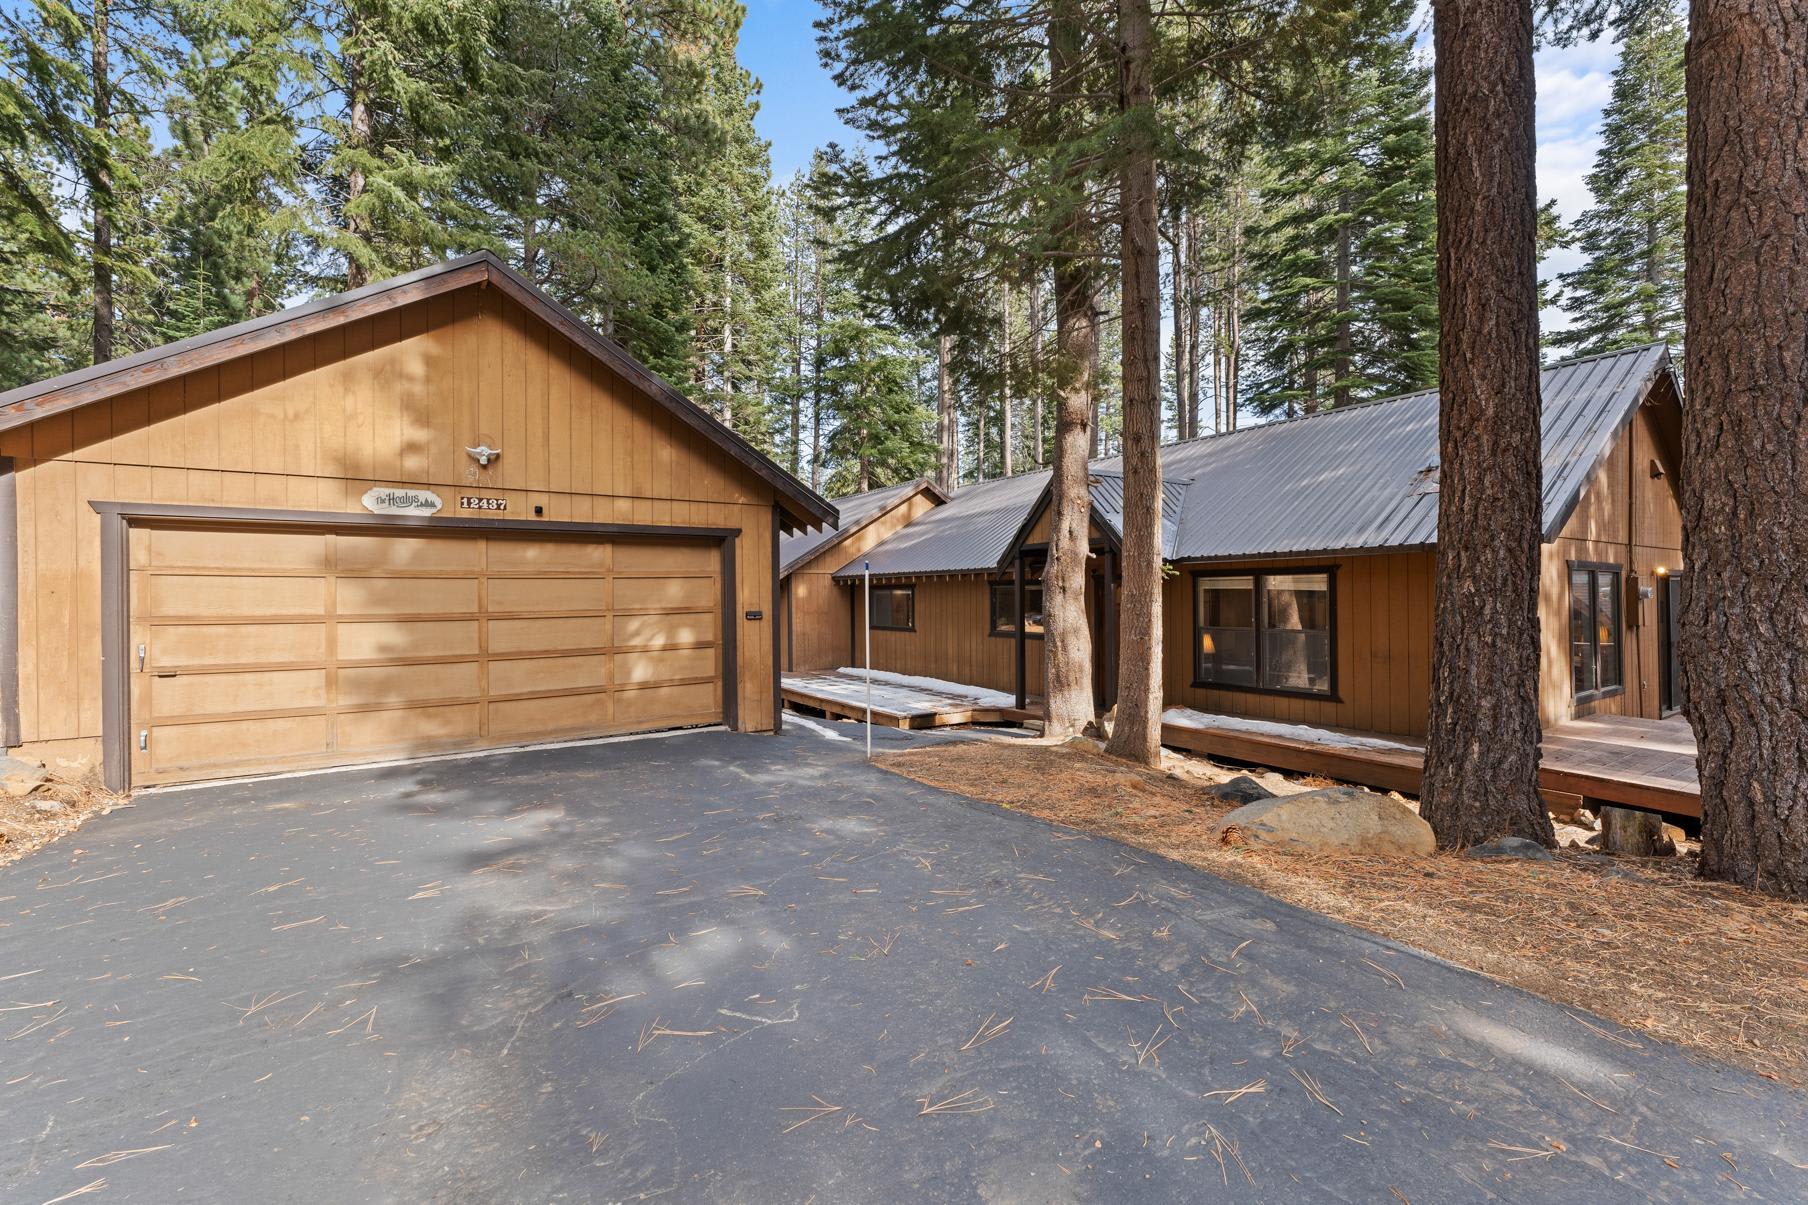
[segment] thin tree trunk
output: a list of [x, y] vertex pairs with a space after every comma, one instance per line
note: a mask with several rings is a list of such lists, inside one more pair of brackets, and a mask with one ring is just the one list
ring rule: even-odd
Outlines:
[[[1331, 406], [1335, 407], [1347, 405], [1351, 400], [1350, 380], [1353, 369], [1353, 325], [1351, 317], [1352, 269], [1351, 227], [1346, 217], [1337, 230], [1335, 276], [1335, 303], [1337, 311], [1336, 344], [1333, 362], [1334, 380], [1332, 384]], [[1339, 211], [1347, 216], [1349, 207], [1348, 196], [1339, 196]]]
[[[371, 130], [369, 98], [365, 84], [363, 66], [357, 50], [346, 53], [345, 67], [347, 80], [349, 111], [347, 142], [353, 151], [360, 154], [368, 149]], [[354, 244], [361, 244], [365, 255], [370, 251], [371, 232], [368, 220], [357, 208], [367, 186], [363, 168], [354, 164], [347, 175], [343, 222], [346, 233]], [[369, 283], [369, 271], [362, 255], [348, 246], [346, 269], [348, 289], [355, 289]], [[352, 17], [351, 39], [355, 47], [357, 40], [357, 17]]]
[[1009, 284], [1005, 282], [1002, 286], [1001, 307], [1001, 453], [1002, 475], [1008, 478], [1014, 474], [1013, 442], [1014, 438], [1010, 369], [1011, 365], [1011, 332], [1010, 328], [1011, 308], [1011, 292]]
[[982, 390], [976, 400], [977, 421], [976, 438], [976, 458], [975, 477], [978, 482], [986, 480], [987, 421], [988, 407]]
[[1124, 502], [1121, 554], [1122, 587], [1118, 607], [1118, 649], [1117, 717], [1106, 749], [1109, 754], [1146, 766], [1159, 763], [1162, 702], [1161, 546], [1160, 381], [1161, 343], [1160, 260], [1153, 77], [1154, 28], [1150, 0], [1119, 0], [1120, 108], [1126, 119], [1124, 157], [1120, 171], [1122, 302], [1122, 390], [1120, 414]]
[[[1099, 319], [1093, 270], [1087, 257], [1095, 238], [1091, 205], [1080, 192], [1086, 186], [1079, 169], [1070, 167], [1053, 183], [1072, 194], [1071, 216], [1062, 232], [1053, 266], [1056, 353], [1052, 380], [1055, 411], [1049, 559], [1044, 574], [1045, 735], [1059, 739], [1079, 735], [1094, 719], [1092, 644], [1085, 603], [1090, 503], [1087, 468]], [[1053, 0], [1049, 24], [1051, 88], [1055, 98], [1056, 124], [1077, 119], [1085, 24], [1079, 0]]]
[[1808, 474], [1808, 317], [1808, 217], [1808, 16], [1800, 4], [1694, 0], [1687, 57], [1688, 123], [1685, 301], [1688, 404], [1684, 407], [1681, 492], [1686, 585], [1680, 646], [1690, 719], [1699, 745], [1703, 875], [1793, 897], [1808, 897], [1808, 666]]
[[1554, 830], [1538, 789], [1540, 633], [1537, 610], [1541, 541], [1540, 380], [1537, 317], [1533, 22], [1530, 0], [1438, 0], [1434, 11], [1438, 286], [1440, 299], [1440, 478], [1431, 689], [1421, 811], [1444, 848], [1462, 848], [1505, 834], [1554, 845]]
[[1186, 311], [1188, 349], [1188, 375], [1185, 386], [1188, 438], [1197, 438], [1200, 434], [1201, 325], [1202, 309], [1202, 293], [1199, 266], [1199, 228], [1196, 210], [1188, 209], [1185, 230], [1187, 245], [1186, 264], [1188, 302]]
[[94, 364], [109, 361], [114, 357], [115, 331], [112, 255], [113, 180], [111, 171], [112, 149], [112, 87], [110, 61], [110, 0], [94, 0], [91, 43], [93, 123], [103, 147], [90, 187], [93, 262], [92, 267], [92, 352]]
[[944, 334], [939, 337], [937, 345], [937, 405], [939, 452], [938, 483], [944, 491], [952, 491], [958, 483], [958, 454], [956, 421], [951, 373], [951, 335]]
[[1174, 427], [1177, 441], [1189, 438], [1186, 401], [1186, 383], [1188, 376], [1188, 354], [1185, 316], [1186, 297], [1184, 224], [1178, 203], [1170, 209], [1171, 221], [1170, 255], [1171, 263], [1172, 293], [1171, 301], [1173, 330], [1172, 345], [1172, 369], [1174, 385]]
[[1040, 467], [1045, 461], [1044, 410], [1044, 382], [1042, 370], [1043, 337], [1042, 332], [1042, 276], [1039, 268], [1031, 272], [1028, 295], [1028, 319], [1030, 379], [1029, 389], [1033, 399], [1033, 440], [1032, 463]]
[[814, 490], [822, 489], [823, 412], [822, 399], [824, 293], [822, 267], [822, 246], [817, 242], [813, 247], [813, 269], [812, 374], [812, 428], [811, 483]]

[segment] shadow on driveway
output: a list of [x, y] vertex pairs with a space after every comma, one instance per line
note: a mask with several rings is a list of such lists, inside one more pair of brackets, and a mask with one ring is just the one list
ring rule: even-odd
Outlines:
[[[1808, 1192], [1808, 1118], [1803, 1097], [1186, 868], [869, 769], [858, 745], [794, 725], [780, 738], [712, 732], [150, 795], [0, 875], [0, 1180], [18, 1200], [44, 1201], [100, 1181], [92, 1200], [1000, 1200], [1803, 1200]], [[890, 747], [934, 738], [886, 732]]]

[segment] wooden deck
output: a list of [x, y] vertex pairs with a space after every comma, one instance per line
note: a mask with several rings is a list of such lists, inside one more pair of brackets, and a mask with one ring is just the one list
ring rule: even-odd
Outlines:
[[[1539, 782], [1548, 795], [1573, 797], [1591, 808], [1606, 804], [1676, 816], [1700, 817], [1700, 806], [1693, 733], [1681, 716], [1659, 721], [1613, 716], [1579, 719], [1554, 726], [1544, 733]], [[1163, 743], [1185, 750], [1297, 772], [1314, 774], [1417, 795], [1423, 768], [1423, 745], [1399, 737], [1380, 738], [1409, 748], [1378, 749], [1234, 729], [1200, 728], [1163, 724]], [[1374, 738], [1379, 734], [1322, 732], [1331, 737]]]
[[[940, 727], [963, 724], [1012, 722], [1027, 717], [1013, 708], [977, 706], [972, 699], [925, 688], [876, 682], [871, 716], [874, 724], [906, 729]], [[826, 715], [864, 721], [867, 715], [866, 684], [863, 677], [830, 673], [782, 675], [782, 695], [786, 704], [818, 711]]]

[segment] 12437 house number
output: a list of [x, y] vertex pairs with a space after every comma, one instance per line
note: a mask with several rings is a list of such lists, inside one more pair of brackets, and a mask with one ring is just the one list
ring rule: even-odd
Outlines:
[[508, 499], [503, 497], [468, 495], [460, 495], [459, 500], [460, 509], [467, 509], [485, 511], [505, 511], [508, 507]]

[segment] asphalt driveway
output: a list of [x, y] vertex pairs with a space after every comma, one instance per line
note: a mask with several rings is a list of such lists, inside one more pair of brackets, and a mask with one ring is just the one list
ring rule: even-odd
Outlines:
[[82, 1201], [1016, 1200], [1808, 1200], [1808, 1111], [1801, 1095], [1528, 996], [1198, 872], [866, 768], [858, 745], [794, 723], [780, 739], [713, 732], [152, 795], [0, 874], [0, 1183], [9, 1200], [44, 1202], [90, 1186]]

